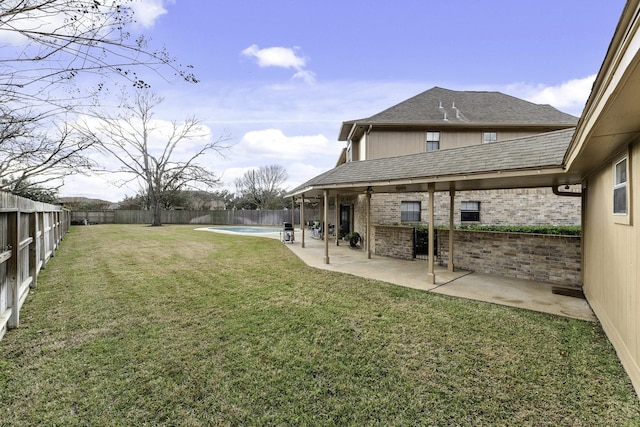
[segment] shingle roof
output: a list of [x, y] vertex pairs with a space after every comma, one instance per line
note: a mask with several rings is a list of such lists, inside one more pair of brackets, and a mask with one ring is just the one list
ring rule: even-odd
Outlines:
[[499, 125], [561, 125], [575, 126], [579, 118], [568, 114], [564, 113], [549, 105], [536, 104], [508, 95], [499, 92], [477, 91], [456, 91], [438, 87], [434, 87], [368, 118], [344, 122], [340, 139], [344, 139], [344, 128], [356, 123], [363, 125], [435, 125], [480, 125], [484, 124]]
[[293, 190], [290, 194], [295, 194], [306, 188], [352, 184], [357, 183], [390, 181], [397, 180], [426, 178], [436, 176], [441, 177], [493, 172], [523, 170], [558, 167], [562, 166], [565, 153], [576, 128], [562, 130], [506, 141], [410, 155], [364, 161], [348, 162], [315, 177]]

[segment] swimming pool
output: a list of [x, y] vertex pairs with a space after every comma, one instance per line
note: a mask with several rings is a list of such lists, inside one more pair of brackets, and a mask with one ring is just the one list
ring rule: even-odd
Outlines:
[[238, 226], [221, 226], [219, 227], [209, 227], [209, 229], [219, 231], [226, 231], [236, 233], [258, 234], [265, 233], [274, 233], [282, 230], [275, 228], [260, 227]]

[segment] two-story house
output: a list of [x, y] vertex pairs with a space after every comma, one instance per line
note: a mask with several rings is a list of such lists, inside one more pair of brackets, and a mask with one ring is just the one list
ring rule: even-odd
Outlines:
[[[347, 143], [339, 163], [381, 159], [500, 142], [575, 127], [578, 118], [560, 111], [548, 105], [540, 105], [498, 92], [474, 91], [457, 91], [434, 87], [368, 118], [343, 122], [338, 139]], [[580, 199], [555, 196], [550, 188], [515, 188], [486, 191], [473, 191], [459, 192], [456, 196], [454, 211], [454, 224], [513, 225], [580, 225]], [[414, 224], [426, 223], [427, 193], [394, 191], [387, 193], [373, 193], [371, 200], [371, 221], [376, 224]], [[358, 197], [344, 197], [340, 205], [340, 230], [343, 235], [354, 230], [362, 232], [357, 223], [363, 214]], [[443, 194], [435, 194], [435, 225], [449, 225], [449, 198]]]

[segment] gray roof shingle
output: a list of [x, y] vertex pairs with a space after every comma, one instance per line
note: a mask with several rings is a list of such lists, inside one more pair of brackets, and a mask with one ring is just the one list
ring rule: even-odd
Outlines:
[[558, 167], [562, 166], [565, 153], [576, 128], [571, 128], [552, 132], [495, 143], [470, 146], [431, 152], [365, 161], [348, 162], [315, 177], [293, 190], [292, 195], [306, 188], [348, 184], [426, 178], [436, 176], [440, 177], [470, 174]]
[[490, 124], [513, 125], [574, 125], [579, 121], [577, 117], [564, 113], [549, 105], [536, 104], [508, 95], [499, 92], [477, 91], [456, 91], [438, 87], [434, 87], [368, 118], [349, 121], [344, 123], [375, 124], [442, 124], [446, 112], [448, 124]]

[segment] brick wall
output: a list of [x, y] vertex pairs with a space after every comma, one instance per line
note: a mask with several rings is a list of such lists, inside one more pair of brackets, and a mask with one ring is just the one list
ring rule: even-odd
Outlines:
[[375, 242], [373, 252], [378, 255], [402, 259], [412, 260], [414, 257], [413, 251], [414, 243], [414, 233], [413, 228], [397, 226], [386, 226], [376, 225], [374, 228]]
[[[557, 236], [521, 233], [506, 233], [458, 230], [454, 231], [454, 264], [456, 268], [478, 272], [568, 286], [581, 287], [581, 238], [576, 236]], [[413, 259], [413, 228], [400, 226], [387, 226], [375, 225], [375, 235], [374, 254], [409, 260]], [[448, 261], [449, 247], [449, 230], [435, 230], [438, 234], [438, 264], [446, 266]]]
[[[460, 210], [462, 202], [480, 202], [480, 221], [468, 224], [489, 225], [581, 225], [581, 198], [557, 196], [548, 188], [535, 188], [533, 189], [520, 189], [456, 192], [454, 208], [454, 225], [461, 225]], [[402, 201], [421, 201], [421, 223], [426, 224], [428, 220], [428, 193], [401, 193], [377, 194], [373, 193], [372, 198], [372, 223], [391, 225], [401, 224], [400, 205]], [[435, 194], [434, 203], [434, 225], [440, 225], [449, 226], [449, 204], [450, 198], [448, 192], [440, 192]]]
[[[505, 233], [459, 230], [454, 231], [454, 264], [456, 268], [555, 284], [581, 287], [581, 238], [576, 236], [558, 236], [516, 233]], [[438, 262], [442, 265], [447, 265], [448, 255], [448, 230], [439, 230], [439, 257]]]

